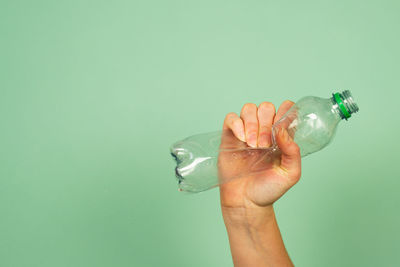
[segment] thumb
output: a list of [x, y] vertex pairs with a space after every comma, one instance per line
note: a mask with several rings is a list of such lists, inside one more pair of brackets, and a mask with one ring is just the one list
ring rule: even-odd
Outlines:
[[285, 128], [278, 128], [276, 136], [276, 142], [281, 152], [281, 160], [280, 167], [288, 174], [289, 178], [294, 179], [297, 181], [300, 177], [301, 173], [301, 160], [300, 149], [298, 145], [294, 141]]

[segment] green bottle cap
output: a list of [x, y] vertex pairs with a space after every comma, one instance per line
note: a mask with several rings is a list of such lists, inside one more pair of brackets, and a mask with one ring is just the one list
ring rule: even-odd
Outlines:
[[351, 117], [351, 114], [357, 112], [359, 109], [357, 105], [353, 100], [352, 96], [349, 90], [346, 90], [341, 93], [338, 92], [333, 94], [333, 98], [334, 100], [337, 104], [341, 113], [343, 119], [347, 119]]
[[345, 118], [346, 120], [351, 117], [351, 115], [347, 110], [341, 98], [339, 93], [335, 93], [334, 96], [335, 100], [338, 105], [340, 109], [340, 110]]

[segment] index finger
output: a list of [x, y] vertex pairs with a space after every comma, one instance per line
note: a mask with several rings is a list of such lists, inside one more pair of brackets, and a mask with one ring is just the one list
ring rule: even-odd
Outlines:
[[225, 118], [225, 119], [223, 127], [223, 130], [228, 130], [228, 129], [232, 130], [233, 134], [240, 140], [244, 142], [246, 142], [245, 134], [244, 129], [244, 125], [242, 119], [235, 113], [231, 112], [230, 114], [229, 112]]
[[290, 110], [290, 109], [295, 103], [289, 100], [285, 100], [280, 106], [278, 109], [278, 110], [274, 119], [274, 123], [280, 120], [286, 112]]

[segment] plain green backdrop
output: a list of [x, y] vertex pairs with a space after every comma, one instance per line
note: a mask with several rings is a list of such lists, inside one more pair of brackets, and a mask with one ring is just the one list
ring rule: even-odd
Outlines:
[[286, 99], [296, 100], [306, 95], [329, 97], [333, 91], [351, 89], [361, 111], [347, 122], [342, 122], [333, 143], [323, 151], [304, 158], [302, 180], [276, 203], [277, 216], [287, 248], [296, 266], [400, 266], [400, 204], [399, 139], [400, 63], [400, 5], [398, 1], [325, 1], [248, 1], [226, 0], [92, 1], [80, 0], [58, 1], [35, 1], [1, 0], [0, 5], [0, 266], [4, 267], [207, 266], [232, 266], [228, 242], [220, 212], [218, 189], [192, 195], [178, 192], [169, 151], [170, 144], [189, 135], [220, 129], [226, 112], [239, 112], [243, 103], [269, 101], [278, 105]]

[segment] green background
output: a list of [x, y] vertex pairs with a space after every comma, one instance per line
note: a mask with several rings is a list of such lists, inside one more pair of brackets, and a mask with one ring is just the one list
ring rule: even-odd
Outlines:
[[398, 103], [400, 99], [399, 1], [221, 1], [217, 0], [187, 1], [182, 0], [160, 1], [41, 1], [1, 0], [0, 5], [0, 266], [30, 267], [145, 266], [232, 266], [228, 242], [220, 213], [218, 189], [192, 195], [178, 192], [169, 151], [170, 144], [189, 135], [220, 129], [226, 112], [239, 112], [243, 103], [269, 101], [278, 105], [286, 99], [296, 100], [305, 95], [328, 97], [333, 91], [351, 89], [361, 111], [339, 127], [335, 140], [328, 148], [304, 159], [302, 180], [276, 204], [277, 216], [288, 251], [297, 266], [399, 266], [400, 215], [399, 210], [400, 196]]

